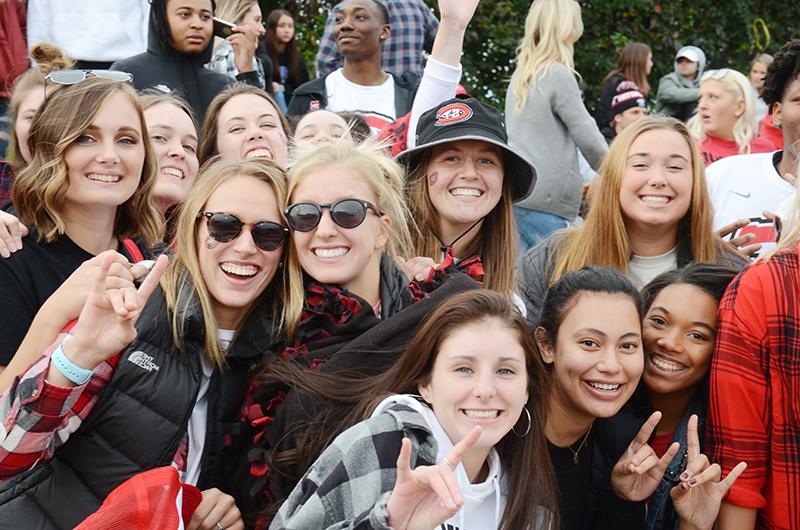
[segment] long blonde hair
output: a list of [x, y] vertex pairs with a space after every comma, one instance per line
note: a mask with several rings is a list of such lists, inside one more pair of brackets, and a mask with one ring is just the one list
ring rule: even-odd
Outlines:
[[[484, 287], [499, 292], [507, 293], [516, 291], [515, 268], [518, 240], [518, 232], [512, 207], [511, 190], [512, 175], [505, 173], [503, 180], [502, 194], [498, 203], [484, 219], [477, 235], [462, 257], [479, 256], [484, 267], [485, 277]], [[419, 163], [409, 176], [406, 188], [406, 198], [412, 217], [421, 229], [412, 231], [413, 255], [430, 257], [437, 262], [441, 259], [441, 243], [434, 233], [439, 231], [439, 216], [430, 199], [428, 188], [427, 168], [431, 158], [432, 149], [428, 149], [423, 155]]]
[[[161, 284], [171, 316], [173, 340], [178, 348], [183, 350], [185, 346], [183, 339], [188, 318], [195, 312], [198, 302], [203, 317], [204, 329], [204, 351], [208, 362], [220, 368], [224, 366], [225, 356], [218, 343], [218, 325], [211, 296], [206, 286], [199, 264], [197, 235], [198, 229], [198, 215], [204, 208], [209, 199], [221, 184], [235, 177], [248, 176], [268, 184], [275, 195], [276, 204], [280, 207], [286, 200], [286, 176], [284, 170], [272, 161], [261, 159], [238, 161], [214, 159], [203, 167], [188, 197], [179, 208], [175, 240], [176, 253], [162, 279]], [[284, 280], [273, 280], [259, 298], [266, 296], [273, 297], [274, 318], [276, 333], [281, 324], [278, 310], [281, 306], [281, 301], [286, 300]]]
[[[740, 154], [750, 154], [750, 143], [756, 134], [757, 126], [755, 115], [756, 111], [756, 103], [752, 87], [746, 76], [736, 70], [728, 69], [706, 71], [701, 78], [700, 87], [708, 81], [715, 80], [721, 83], [724, 89], [735, 97], [737, 103], [744, 102], [744, 110], [737, 120], [732, 132]], [[702, 124], [698, 112], [688, 122], [688, 126], [692, 133], [702, 141], [707, 137], [702, 128]]]
[[525, 106], [529, 92], [534, 88], [537, 81], [548, 73], [550, 66], [554, 63], [560, 63], [564, 65], [578, 77], [578, 74], [574, 67], [573, 46], [583, 33], [580, 5], [574, 0], [534, 0], [526, 18], [524, 35], [517, 49], [517, 65], [513, 75], [511, 90], [516, 98], [516, 112], [521, 111]]
[[[338, 142], [334, 144], [314, 144], [299, 148], [291, 165], [288, 177], [288, 186], [285, 207], [290, 204], [292, 194], [301, 181], [310, 173], [319, 169], [334, 166], [344, 167], [351, 170], [361, 177], [373, 192], [376, 198], [376, 209], [391, 219], [385, 252], [391, 256], [408, 257], [411, 249], [411, 217], [403, 197], [404, 173], [401, 167], [384, 153], [384, 145], [367, 141], [353, 146], [347, 142]], [[293, 242], [289, 246], [289, 253], [287, 266], [289, 295], [284, 307], [284, 320], [288, 335], [292, 336], [301, 317], [304, 298], [303, 272]]]
[[615, 269], [623, 273], [627, 272], [632, 252], [622, 213], [620, 194], [629, 152], [634, 141], [643, 133], [659, 130], [675, 131], [683, 137], [691, 151], [692, 185], [692, 194], [688, 211], [678, 224], [679, 237], [688, 237], [693, 259], [700, 262], [716, 262], [723, 253], [723, 244], [712, 230], [713, 213], [704, 174], [703, 159], [691, 134], [685, 125], [674, 118], [652, 116], [638, 120], [624, 129], [614, 140], [598, 171], [598, 189], [584, 224], [578, 228], [565, 231], [564, 236], [559, 240], [556, 251], [551, 254], [552, 273], [550, 277], [551, 284], [566, 273], [579, 270], [585, 266], [596, 265]]
[[114, 234], [117, 238], [140, 237], [150, 245], [160, 242], [164, 227], [163, 217], [151, 203], [150, 195], [158, 175], [158, 163], [149, 138], [141, 106], [135, 91], [128, 84], [101, 78], [89, 78], [79, 83], [61, 88], [50, 95], [35, 116], [30, 130], [29, 145], [34, 147], [31, 160], [17, 177], [12, 190], [12, 200], [22, 223], [35, 227], [39, 240], [54, 242], [66, 229], [62, 213], [69, 181], [64, 153], [90, 125], [102, 106], [111, 95], [118, 93], [125, 95], [134, 107], [141, 127], [144, 159], [140, 183], [129, 199], [117, 207]]

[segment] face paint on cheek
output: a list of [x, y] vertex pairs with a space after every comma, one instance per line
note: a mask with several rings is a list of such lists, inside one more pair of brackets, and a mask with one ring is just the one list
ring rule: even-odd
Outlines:
[[438, 180], [439, 175], [438, 171], [434, 171], [428, 176], [429, 184], [430, 185], [435, 185]]
[[219, 245], [219, 242], [218, 242], [210, 236], [208, 236], [206, 240], [206, 248], [210, 250], [215, 248], [215, 247]]

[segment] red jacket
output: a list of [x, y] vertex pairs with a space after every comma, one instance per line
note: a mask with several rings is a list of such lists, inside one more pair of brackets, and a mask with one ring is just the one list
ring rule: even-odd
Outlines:
[[0, 4], [0, 97], [10, 97], [15, 80], [27, 69], [29, 64], [26, 37], [26, 15], [25, 4], [20, 0], [8, 0]]

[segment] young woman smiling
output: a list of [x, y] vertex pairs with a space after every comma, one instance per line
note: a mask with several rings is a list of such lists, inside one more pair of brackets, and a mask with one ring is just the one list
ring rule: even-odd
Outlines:
[[[180, 469], [181, 480], [203, 488], [201, 528], [244, 528], [232, 499], [218, 490], [227, 481], [220, 456], [245, 394], [247, 370], [273, 345], [279, 332], [282, 283], [272, 281], [281, 264], [287, 229], [281, 224], [280, 207], [285, 195], [285, 173], [273, 163], [264, 161], [220, 161], [207, 166], [181, 210], [178, 221], [176, 253], [157, 290], [154, 282], [166, 264], [163, 257], [138, 296], [131, 281], [107, 283], [112, 257], [107, 253], [76, 325], [15, 381], [0, 403], [6, 422], [0, 432], [3, 458], [1, 481], [15, 480], [20, 488], [6, 488], [0, 495], [0, 512], [4, 520], [23, 520], [43, 526], [73, 527], [98, 507], [110, 490], [140, 471], [171, 464]], [[147, 292], [155, 290], [146, 306]]]
[[[0, 260], [0, 301], [15, 309], [14, 318], [5, 319], [0, 327], [0, 346], [5, 356], [0, 363], [5, 367], [17, 350], [35, 316], [48, 298], [58, 289], [60, 295], [46, 306], [60, 314], [65, 307], [70, 307], [74, 319], [85, 301], [86, 289], [82, 289], [95, 275], [86, 269], [61, 290], [62, 283], [86, 261], [106, 250], [118, 250], [126, 255], [119, 255], [112, 273], [128, 275], [129, 259], [141, 258], [142, 251], [128, 238], [136, 237], [146, 247], [159, 241], [163, 222], [148, 198], [157, 178], [157, 164], [148, 138], [140, 104], [133, 89], [121, 82], [91, 77], [74, 85], [62, 87], [51, 94], [31, 125], [29, 145], [37, 145], [30, 162], [18, 176], [13, 191], [13, 204], [20, 219], [31, 231], [23, 240], [23, 248], [7, 259]], [[68, 321], [43, 317], [49, 329], [55, 330], [50, 340]]]
[[288, 164], [288, 144], [291, 133], [290, 126], [275, 102], [265, 91], [244, 83], [237, 83], [220, 93], [210, 104], [207, 111], [200, 144], [199, 159], [202, 165], [216, 155], [226, 159], [239, 160], [247, 158], [264, 158], [272, 160], [285, 169]]
[[[341, 424], [344, 428], [368, 417], [342, 433], [310, 468], [280, 510], [271, 528], [298, 528], [366, 525], [399, 529], [451, 527], [466, 528], [465, 523], [481, 529], [547, 529], [557, 521], [554, 484], [543, 435], [547, 380], [527, 326], [506, 295], [476, 290], [449, 299], [432, 313], [397, 363], [389, 371], [370, 380], [340, 381], [344, 399], [354, 406]], [[348, 473], [336, 472], [343, 467]]]
[[615, 269], [626, 274], [639, 289], [662, 272], [684, 266], [692, 261], [715, 262], [742, 267], [748, 262], [726, 246], [712, 230], [712, 209], [704, 177], [702, 161], [695, 142], [685, 125], [673, 118], [647, 117], [635, 122], [623, 130], [613, 143], [599, 171], [600, 178], [596, 197], [582, 226], [557, 233], [526, 253], [518, 263], [518, 278], [520, 294], [528, 307], [528, 320], [536, 326], [541, 310], [541, 304], [548, 286], [567, 272], [574, 271], [588, 265], [599, 265]]

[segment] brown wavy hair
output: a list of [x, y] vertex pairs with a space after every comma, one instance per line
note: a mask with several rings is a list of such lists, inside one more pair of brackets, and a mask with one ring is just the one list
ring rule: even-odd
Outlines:
[[[507, 294], [480, 289], [454, 295], [433, 310], [397, 361], [387, 372], [371, 377], [355, 378], [345, 373], [328, 373], [301, 368], [296, 363], [280, 358], [264, 363], [264, 371], [258, 376], [257, 383], [287, 383], [297, 391], [307, 392], [324, 400], [321, 413], [308, 421], [308, 427], [296, 431], [302, 433], [295, 449], [273, 455], [273, 463], [286, 458], [300, 463], [303, 472], [341, 432], [370, 416], [380, 402], [392, 394], [418, 394], [419, 386], [429, 381], [438, 352], [444, 340], [454, 332], [468, 325], [493, 319], [514, 332], [526, 355], [526, 368], [528, 379], [528, 398], [526, 406], [530, 414], [530, 427], [524, 437], [509, 431], [495, 446], [502, 463], [508, 497], [499, 528], [505, 530], [532, 528], [558, 528], [557, 487], [544, 432], [550, 380], [541, 360], [529, 326]], [[523, 414], [516, 431], [525, 432], [527, 415]]]
[[82, 82], [61, 88], [49, 95], [34, 119], [30, 130], [29, 143], [32, 148], [32, 159], [15, 180], [12, 192], [12, 201], [21, 221], [35, 228], [39, 240], [52, 242], [65, 232], [65, 223], [62, 214], [68, 183], [68, 175], [64, 153], [91, 124], [99, 110], [112, 94], [123, 93], [134, 106], [139, 119], [145, 154], [140, 183], [131, 197], [117, 208], [114, 230], [114, 235], [119, 238], [139, 237], [150, 246], [160, 241], [163, 231], [163, 217], [151, 203], [150, 195], [158, 175], [158, 163], [150, 142], [141, 106], [136, 93], [128, 84], [101, 78], [88, 78]]

